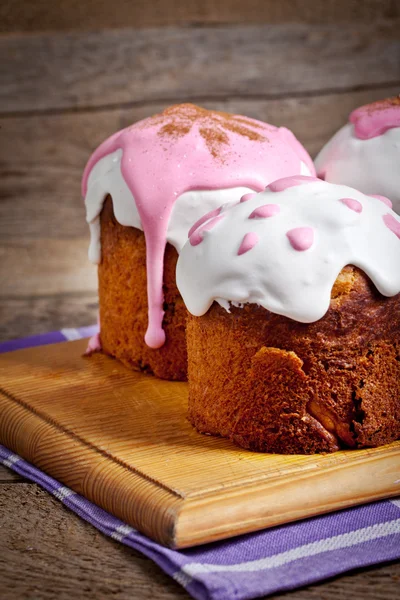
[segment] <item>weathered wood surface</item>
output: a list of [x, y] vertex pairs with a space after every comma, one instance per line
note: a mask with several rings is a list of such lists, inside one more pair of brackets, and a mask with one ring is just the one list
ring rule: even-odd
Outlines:
[[210, 542], [398, 494], [398, 486], [395, 482], [400, 462], [400, 441], [378, 448], [339, 452], [323, 456], [264, 455], [240, 449], [227, 440], [198, 434], [187, 420], [187, 383], [162, 380], [129, 370], [101, 352], [82, 360], [87, 341], [79, 341], [22, 350], [0, 356], [0, 442], [53, 477], [158, 542], [171, 547], [181, 548]]
[[31, 31], [44, 30], [95, 29], [106, 27], [155, 27], [169, 25], [184, 25], [201, 23], [278, 23], [284, 21], [318, 22], [371, 21], [384, 17], [394, 18], [400, 16], [400, 6], [398, 0], [320, 0], [309, 1], [287, 0], [249, 0], [244, 4], [242, 0], [184, 0], [154, 0], [150, 2], [126, 2], [126, 0], [87, 0], [83, 3], [79, 0], [71, 0], [67, 2], [55, 3], [51, 0], [19, 0], [4, 0], [0, 5], [0, 31]]
[[[19, 34], [0, 38], [0, 52], [10, 54], [2, 62], [0, 113], [23, 117], [2, 119], [0, 134], [0, 243], [13, 247], [20, 266], [9, 259], [10, 253], [1, 245], [0, 296], [6, 267], [9, 279], [16, 267], [22, 280], [29, 273], [29, 285], [14, 277], [1, 301], [2, 340], [80, 324], [73, 317], [93, 320], [91, 301], [95, 287], [95, 272], [86, 262], [86, 243], [88, 238], [78, 191], [81, 168], [94, 146], [110, 133], [129, 122], [155, 112], [168, 103], [190, 100], [272, 121], [279, 118], [298, 133], [313, 155], [356, 105], [399, 92], [397, 24], [380, 26], [379, 19], [400, 19], [400, 0], [320, 0], [311, 3], [292, 0], [250, 0], [244, 4], [238, 0], [187, 0], [156, 0], [152, 3], [97, 0], [70, 0], [66, 3], [3, 0], [0, 4], [0, 30], [17, 30], [96, 29], [104, 27], [150, 27], [185, 24], [266, 23], [291, 21], [320, 23], [353, 22], [339, 29], [351, 39], [343, 46], [340, 31], [336, 47], [334, 32], [321, 42], [321, 27], [310, 29], [309, 55], [302, 48], [304, 38], [291, 34], [292, 48], [280, 54], [275, 47], [252, 43], [252, 49], [260, 48], [265, 64], [272, 56], [296, 62], [299, 54], [298, 75], [282, 89], [270, 88], [264, 76], [271, 73], [257, 54], [252, 61], [246, 49], [250, 36], [238, 47], [234, 47], [235, 34], [222, 41], [217, 55], [224, 78], [218, 75], [214, 55], [208, 54], [197, 26], [197, 48], [190, 47], [204, 57], [195, 64], [211, 70], [212, 78], [203, 75], [203, 86], [191, 85], [185, 89], [190, 72], [171, 66], [160, 84], [152, 82], [155, 75], [164, 76], [166, 61], [160, 53], [161, 43], [150, 48], [139, 63], [133, 61], [131, 31], [89, 35], [86, 49], [81, 37], [82, 62], [76, 51], [70, 62], [67, 55], [76, 37], [68, 35], [57, 44], [55, 35], [25, 37]], [[80, 598], [188, 598], [187, 594], [147, 559], [102, 536], [32, 484], [0, 485], [0, 596], [10, 600], [33, 598], [37, 600]], [[399, 597], [400, 564], [366, 570], [284, 595], [293, 600], [346, 598], [380, 600]], [[68, 293], [59, 293], [44, 274], [45, 258], [38, 269], [36, 259], [45, 255]], [[64, 241], [77, 245], [72, 267], [65, 271]], [[135, 74], [149, 90], [142, 94], [137, 83], [132, 84], [132, 65], [140, 64]], [[307, 77], [314, 77], [311, 90], [301, 84], [301, 65], [305, 64]], [[232, 60], [227, 90], [223, 88], [228, 60]], [[79, 308], [79, 292], [91, 288], [82, 298], [83, 310]], [[179, 39], [187, 39], [193, 30], [187, 29]], [[368, 24], [359, 33], [359, 19]], [[285, 71], [285, 77], [293, 76], [294, 68]], [[50, 245], [33, 243], [47, 238]], [[272, 72], [271, 82], [276, 85], [277, 80]], [[321, 65], [327, 55], [325, 72]], [[309, 109], [316, 100], [315, 113]], [[43, 53], [34, 57], [35, 48]], [[247, 56], [236, 61], [241, 52]], [[126, 40], [119, 46], [120, 35]], [[74, 279], [76, 269], [82, 274]], [[18, 494], [23, 486], [27, 493]], [[103, 63], [109, 57], [113, 63]]]
[[[23, 479], [23, 478], [16, 473], [9, 469], [1, 465], [0, 464], [0, 486], [2, 485], [1, 484], [10, 483], [18, 483], [26, 480]], [[1, 491], [1, 486], [0, 489]]]
[[[153, 562], [142, 555], [106, 537], [63, 507], [61, 503], [33, 484], [4, 485], [0, 486], [0, 597], [9, 600], [33, 599], [38, 600], [69, 600], [74, 597], [83, 600], [110, 600], [131, 600], [135, 598], [146, 600], [189, 599], [189, 595], [176, 583], [162, 572]], [[400, 562], [355, 572], [334, 579], [285, 594], [270, 596], [270, 600], [278, 598], [293, 600], [337, 600], [341, 598], [352, 598], [356, 600], [388, 600], [397, 598], [400, 581]]]
[[16, 485], [0, 485], [0, 513], [1, 517], [0, 558], [0, 597], [6, 600], [19, 600], [23, 598], [39, 600], [67, 600], [71, 598], [104, 600], [110, 597], [123, 600], [135, 598], [152, 599], [189, 598], [188, 594], [153, 563], [137, 552], [107, 538], [66, 509], [56, 500], [35, 485], [20, 484]]
[[[119, 129], [162, 110], [167, 106], [167, 101], [138, 107], [131, 107], [91, 112], [13, 117], [1, 119], [1, 137], [9, 143], [0, 144], [0, 167], [1, 189], [0, 212], [0, 239], [5, 240], [15, 239], [23, 230], [25, 237], [58, 239], [89, 237], [80, 190], [81, 173], [90, 154], [101, 141]], [[288, 98], [272, 100], [262, 99], [230, 99], [223, 101], [203, 101], [202, 106], [242, 114], [278, 125], [284, 125], [292, 129], [313, 157], [334, 132], [345, 123], [349, 113], [353, 108], [386, 96], [394, 95], [400, 88], [400, 67], [398, 85], [365, 91], [337, 93], [300, 98]]]
[[[5, 118], [1, 120], [1, 134], [8, 143], [0, 144], [0, 297], [33, 296], [53, 295], [59, 293], [95, 292], [97, 286], [96, 269], [87, 261], [88, 233], [80, 191], [81, 174], [85, 163], [92, 150], [107, 136], [135, 121], [161, 110], [167, 104], [158, 103], [143, 106], [90, 112]], [[323, 144], [345, 121], [350, 111], [360, 105], [398, 92], [400, 85], [365, 91], [349, 92], [276, 100], [236, 99], [214, 102], [203, 102], [204, 106], [244, 114], [291, 128], [313, 156]], [[35, 308], [46, 306], [35, 301]], [[56, 300], [49, 298], [50, 306]], [[16, 311], [21, 315], [17, 302]]]
[[4, 57], [0, 65], [0, 113], [10, 113], [71, 109], [84, 109], [133, 103], [202, 99], [219, 99], [232, 97], [280, 97], [394, 84], [400, 81], [400, 55], [399, 20], [388, 20], [375, 24], [314, 25], [294, 24], [202, 28], [128, 29], [84, 33], [46, 34], [27, 36], [3, 36], [0, 40], [0, 55]]
[[22, 237], [11, 242], [6, 241], [0, 244], [0, 259], [2, 266], [0, 270], [0, 288], [5, 296], [28, 295], [40, 295], [62, 293], [67, 293], [74, 291], [89, 292], [97, 289], [97, 277], [95, 267], [89, 263], [87, 258], [88, 238], [62, 239], [56, 240], [44, 237], [40, 239], [32, 240]]
[[97, 292], [90, 292], [86, 294], [82, 292], [77, 293], [59, 293], [47, 296], [5, 296], [1, 298], [0, 307], [0, 340], [6, 340], [18, 337], [24, 337], [71, 327], [82, 327], [96, 323], [98, 310]]

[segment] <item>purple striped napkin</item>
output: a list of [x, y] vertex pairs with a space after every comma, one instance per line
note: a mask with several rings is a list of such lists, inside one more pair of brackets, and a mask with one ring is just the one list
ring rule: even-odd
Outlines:
[[[202, 600], [236, 600], [249, 599], [276, 592], [289, 590], [328, 578], [346, 571], [400, 558], [400, 499], [377, 502], [239, 537], [229, 540], [178, 551], [169, 549], [159, 545], [39, 470], [4, 447], [0, 445], [0, 463], [40, 485], [78, 515], [93, 525], [104, 534], [145, 554], [185, 588], [194, 598]], [[69, 329], [0, 344], [0, 352], [69, 340], [79, 339], [93, 334], [97, 329], [93, 327]]]

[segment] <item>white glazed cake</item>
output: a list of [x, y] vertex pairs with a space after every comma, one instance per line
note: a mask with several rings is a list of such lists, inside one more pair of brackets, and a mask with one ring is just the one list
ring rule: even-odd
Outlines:
[[295, 176], [272, 182], [264, 192], [245, 196], [241, 202], [223, 207], [193, 227], [178, 259], [177, 284], [190, 315], [187, 328], [189, 372], [189, 418], [199, 431], [227, 436], [243, 446], [256, 450], [286, 453], [332, 451], [344, 446], [356, 447], [380, 445], [398, 438], [400, 434], [400, 218], [395, 214], [388, 199], [366, 195], [348, 186], [329, 183], [312, 177]]
[[324, 147], [315, 160], [317, 175], [329, 182], [340, 183], [354, 187], [367, 194], [378, 194], [388, 197], [392, 200], [395, 212], [400, 213], [400, 96], [392, 98], [361, 107], [351, 113], [348, 123], [342, 127]]

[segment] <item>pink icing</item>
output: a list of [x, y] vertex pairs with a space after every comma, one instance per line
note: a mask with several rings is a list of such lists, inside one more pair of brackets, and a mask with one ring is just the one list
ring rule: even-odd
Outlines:
[[301, 161], [308, 167], [309, 172], [311, 176], [316, 175], [314, 164], [303, 145], [301, 145], [295, 136], [292, 131], [282, 126], [279, 130], [281, 134], [285, 140], [291, 147], [294, 152], [299, 156]]
[[400, 127], [400, 95], [396, 97], [391, 98], [360, 107], [352, 112], [349, 117], [349, 121], [354, 125], [354, 131], [356, 136], [360, 139], [370, 139], [378, 136], [393, 128]]
[[259, 237], [257, 233], [251, 232], [246, 234], [245, 235], [242, 241], [238, 251], [239, 256], [247, 252], [253, 248], [258, 243], [259, 239]]
[[185, 192], [192, 190], [246, 187], [260, 192], [272, 181], [300, 171], [301, 161], [305, 162], [311, 173], [315, 173], [313, 163], [303, 147], [290, 132], [246, 117], [211, 111], [188, 104], [170, 107], [161, 114], [144, 120], [116, 133], [100, 145], [90, 158], [83, 175], [82, 192], [86, 195], [88, 177], [95, 164], [102, 158], [122, 148], [121, 172], [136, 202], [146, 241], [147, 286], [148, 304], [148, 326], [144, 341], [149, 347], [158, 348], [165, 343], [165, 334], [162, 328], [163, 314], [163, 263], [169, 219], [175, 200]]
[[205, 232], [210, 230], [223, 218], [223, 214], [208, 221], [203, 225], [195, 230], [189, 239], [191, 246], [195, 246], [199, 244], [203, 241]]
[[389, 214], [387, 214], [383, 216], [383, 220], [386, 226], [400, 239], [400, 222], [392, 215], [388, 213]]
[[362, 204], [357, 200], [352, 198], [341, 198], [340, 201], [344, 204], [350, 209], [358, 213], [362, 212], [363, 208]]
[[315, 177], [302, 175], [298, 174], [300, 175], [296, 175], [279, 179], [269, 184], [268, 188], [274, 192], [280, 192], [292, 187], [305, 184], [310, 183], [314, 181], [322, 181]]
[[86, 350], [84, 354], [85, 356], [89, 356], [94, 353], [97, 352], [101, 351], [102, 347], [101, 343], [100, 334], [96, 333], [89, 339], [88, 344]]
[[249, 215], [249, 219], [268, 218], [279, 214], [280, 210], [280, 206], [275, 204], [267, 204], [257, 208]]
[[300, 251], [304, 251], [309, 249], [313, 245], [314, 239], [314, 230], [310, 227], [299, 227], [288, 231], [286, 235], [287, 235], [290, 243], [295, 250]]
[[188, 233], [188, 238], [190, 238], [196, 229], [197, 229], [204, 223], [211, 218], [219, 215], [222, 209], [222, 207], [213, 210], [208, 212], [208, 213], [203, 216], [197, 221], [195, 223], [190, 229]]
[[244, 195], [243, 195], [240, 200], [240, 203], [243, 203], [248, 201], [256, 195], [255, 193], [248, 193]]
[[393, 205], [391, 201], [386, 197], [381, 195], [371, 194], [370, 197], [375, 198], [379, 200], [392, 209], [393, 207]]

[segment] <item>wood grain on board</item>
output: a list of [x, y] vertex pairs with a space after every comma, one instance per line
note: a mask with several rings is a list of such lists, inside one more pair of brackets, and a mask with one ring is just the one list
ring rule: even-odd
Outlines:
[[0, 31], [27, 31], [46, 30], [91, 29], [132, 26], [137, 27], [155, 27], [169, 25], [185, 25], [195, 23], [272, 23], [292, 21], [317, 22], [335, 22], [367, 20], [371, 21], [384, 17], [400, 17], [400, 6], [398, 0], [315, 0], [311, 1], [297, 0], [247, 0], [245, 4], [242, 0], [181, 0], [152, 0], [152, 2], [134, 2], [127, 0], [115, 0], [111, 3], [107, 0], [70, 0], [66, 2], [55, 3], [51, 0], [21, 0], [17, 3], [13, 0], [3, 0], [0, 6]]
[[400, 457], [400, 442], [379, 448], [310, 456], [257, 454], [241, 449], [224, 439], [199, 435], [187, 421], [187, 384], [165, 381], [128, 370], [117, 361], [100, 353], [87, 358], [82, 357], [87, 341], [80, 340], [5, 354], [0, 357], [0, 442], [47, 473], [158, 542], [177, 548], [209, 542], [397, 494], [400, 486], [396, 482]]
[[400, 76], [400, 56], [399, 20], [389, 20], [379, 23], [364, 24], [323, 25], [310, 26], [298, 24], [195, 28], [129, 29], [22, 36], [0, 36], [0, 55], [5, 57], [0, 66], [0, 113], [9, 113], [91, 108], [122, 104], [198, 99], [219, 99], [233, 96], [250, 97], [280, 97], [352, 89], [398, 83]]

